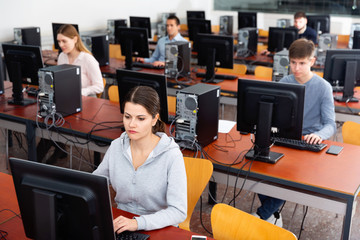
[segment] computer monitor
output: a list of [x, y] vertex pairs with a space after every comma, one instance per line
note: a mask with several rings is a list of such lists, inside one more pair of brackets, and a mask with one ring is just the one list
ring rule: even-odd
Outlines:
[[204, 33], [211, 34], [211, 22], [210, 20], [200, 19], [188, 19], [188, 32], [189, 38], [192, 42], [193, 40], [193, 50], [196, 51], [197, 51], [197, 37], [198, 33]]
[[252, 27], [257, 28], [257, 13], [255, 12], [238, 12], [238, 29], [244, 28], [247, 27]]
[[324, 77], [333, 87], [335, 91], [340, 87], [342, 87], [343, 96], [339, 97], [333, 98], [338, 101], [345, 102], [356, 102], [359, 100], [353, 97], [355, 85], [360, 86], [360, 50], [348, 49], [330, 49], [326, 51], [326, 56], [324, 70]]
[[307, 26], [308, 26], [314, 29], [319, 35], [325, 33], [329, 33], [330, 31], [330, 16], [328, 15], [308, 15], [307, 18]]
[[[269, 151], [272, 144], [271, 137], [281, 137], [301, 140], [302, 135], [302, 131], [304, 104], [305, 86], [298, 84], [293, 84], [285, 83], [238, 79], [237, 108], [237, 130], [243, 133], [255, 133], [255, 146], [246, 154], [246, 158], [267, 162], [274, 163], [281, 158], [284, 154]], [[277, 133], [272, 133], [276, 127]]]
[[43, 67], [43, 63], [41, 51], [40, 46], [20, 45], [6, 44], [2, 44], [5, 62], [10, 80], [12, 82], [13, 98], [9, 100], [9, 104], [21, 105], [23, 106], [31, 104], [36, 102], [36, 99], [27, 99], [23, 97], [23, 89], [22, 84], [39, 85], [38, 70]]
[[205, 11], [189, 11], [185, 12], [187, 13], [187, 20], [192, 19], [205, 19]]
[[216, 76], [215, 75], [215, 67], [227, 68], [232, 69], [233, 67], [234, 56], [233, 41], [234, 41], [233, 36], [229, 36], [206, 34], [198, 34], [198, 65], [202, 66], [206, 66], [206, 72], [204, 82], [221, 82], [219, 80], [215, 80]]
[[284, 48], [288, 49], [290, 47], [291, 43], [297, 39], [298, 39], [298, 31], [297, 29], [292, 27], [288, 28], [269, 27], [268, 47], [268, 51], [273, 52], [278, 52], [284, 49]]
[[156, 74], [139, 72], [132, 71], [121, 69], [117, 69], [117, 78], [120, 104], [120, 108], [122, 115], [124, 112], [122, 101], [123, 102], [127, 93], [133, 88], [137, 86], [147, 86], [151, 87], [156, 90], [159, 96], [160, 100], [160, 118], [163, 122], [168, 123], [170, 122], [169, 117], [168, 111], [167, 92], [167, 84], [165, 75]]
[[151, 29], [151, 24], [150, 17], [140, 17], [130, 16], [130, 27], [135, 28], [143, 28], [147, 29], [148, 34], [148, 38], [150, 39], [152, 38]]
[[10, 158], [9, 161], [18, 201], [25, 233], [28, 238], [35, 239], [47, 239], [51, 240], [62, 239], [115, 239], [111, 206], [108, 182], [107, 178], [80, 171], [25, 160]]
[[147, 28], [136, 28], [118, 27], [116, 33], [116, 41], [120, 43], [122, 55], [125, 55], [125, 68], [131, 70], [140, 70], [132, 67], [132, 57], [139, 57], [148, 58], [149, 56], [148, 32]]
[[353, 34], [353, 44], [352, 49], [360, 49], [360, 31], [355, 30]]
[[[61, 26], [67, 24], [65, 23], [52, 23], [53, 36], [54, 44], [54, 48], [61, 51], [61, 49], [58, 44], [57, 38], [57, 34], [58, 30]], [[73, 25], [76, 29], [79, 34], [79, 29], [77, 24], [70, 24]]]

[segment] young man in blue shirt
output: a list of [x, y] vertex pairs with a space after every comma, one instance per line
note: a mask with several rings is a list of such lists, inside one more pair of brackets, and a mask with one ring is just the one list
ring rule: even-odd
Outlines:
[[[315, 46], [312, 41], [303, 38], [297, 40], [292, 43], [289, 49], [289, 54], [291, 74], [281, 79], [280, 82], [306, 85], [305, 86], [304, 115], [303, 120], [303, 130], [304, 140], [312, 144], [316, 144], [320, 143], [325, 139], [329, 139], [336, 131], [334, 104], [332, 89], [331, 85], [325, 80], [312, 72], [311, 69], [315, 61]], [[280, 207], [284, 204], [284, 200], [266, 196], [259, 194], [261, 205], [253, 215], [282, 227], [282, 220], [280, 215], [278, 212]]]
[[137, 58], [137, 61], [149, 63], [151, 63], [155, 66], [164, 66], [165, 64], [165, 44], [167, 43], [179, 41], [186, 41], [184, 42], [188, 41], [182, 37], [179, 32], [180, 28], [180, 20], [175, 16], [169, 16], [167, 19], [166, 26], [167, 32], [167, 36], [163, 37], [158, 40], [156, 48], [151, 57], [152, 58]]

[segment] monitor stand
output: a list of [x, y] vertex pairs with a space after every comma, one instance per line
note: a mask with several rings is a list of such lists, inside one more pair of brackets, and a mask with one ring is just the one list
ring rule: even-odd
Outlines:
[[354, 91], [355, 83], [357, 68], [357, 62], [355, 61], [347, 61], [346, 64], [345, 77], [344, 81], [343, 94], [342, 96], [336, 96], [333, 98], [337, 101], [342, 102], [357, 102], [359, 101], [357, 98], [353, 97]]
[[252, 149], [245, 155], [246, 159], [259, 161], [270, 163], [276, 163], [283, 155], [282, 153], [272, 152], [270, 151], [271, 141], [271, 126], [273, 110], [273, 103], [265, 102], [261, 101], [259, 102], [258, 123], [256, 127], [255, 140], [255, 144], [254, 149]]

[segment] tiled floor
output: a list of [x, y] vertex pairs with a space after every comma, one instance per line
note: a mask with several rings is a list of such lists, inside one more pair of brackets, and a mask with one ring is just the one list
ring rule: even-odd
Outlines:
[[[341, 239], [341, 228], [343, 220], [343, 216], [317, 209], [309, 208], [305, 219], [302, 233], [300, 239]], [[191, 230], [204, 235], [211, 236], [204, 228], [211, 232], [210, 215], [212, 205], [208, 204], [208, 191], [206, 189], [202, 196], [202, 214], [200, 218], [200, 202], [198, 203], [192, 216], [191, 225]], [[284, 227], [299, 236], [300, 229], [303, 215], [304, 206], [298, 206], [292, 219], [292, 216], [295, 208], [295, 204], [291, 202], [286, 202], [282, 212]], [[253, 212], [259, 205], [259, 199], [255, 197], [254, 207], [251, 210], [251, 204], [255, 194], [243, 190], [240, 195], [236, 198], [236, 207], [247, 212]], [[10, 156], [21, 158], [26, 158], [26, 146], [24, 138], [19, 133], [13, 136], [13, 147], [10, 148]], [[85, 150], [81, 154], [85, 157], [80, 161], [73, 159], [73, 168], [88, 172], [92, 171], [92, 153]], [[219, 184], [217, 187], [217, 201], [227, 203], [229, 203], [233, 197], [233, 188], [229, 187], [224, 195], [226, 189], [225, 185]], [[358, 203], [352, 225], [351, 239], [360, 239], [360, 205]], [[4, 130], [0, 128], [0, 172], [9, 172], [6, 168]], [[69, 163], [69, 158], [57, 160], [56, 165], [68, 167]], [[233, 115], [225, 115], [225, 118], [234, 120]], [[341, 135], [337, 134], [337, 140], [341, 142]], [[79, 156], [80, 153], [74, 153]], [[240, 190], [237, 188], [236, 193]], [[201, 225], [202, 220], [204, 227]]]

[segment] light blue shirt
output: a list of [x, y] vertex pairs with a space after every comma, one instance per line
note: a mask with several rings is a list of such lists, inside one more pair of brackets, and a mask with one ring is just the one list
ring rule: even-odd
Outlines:
[[187, 42], [187, 40], [185, 39], [178, 33], [171, 41], [168, 36], [163, 37], [159, 39], [157, 43], [156, 48], [151, 57], [152, 58], [145, 58], [144, 61], [150, 63], [152, 63], [156, 61], [160, 61], [165, 62], [165, 44], [167, 43], [180, 41]]
[[[334, 104], [333, 94], [331, 85], [327, 81], [315, 74], [310, 80], [304, 84], [305, 86], [304, 116], [303, 119], [303, 135], [311, 134], [312, 133], [317, 135], [323, 139], [328, 139], [334, 134], [336, 130]], [[301, 84], [296, 81], [294, 75], [292, 74], [281, 79], [280, 82], [288, 83]]]

